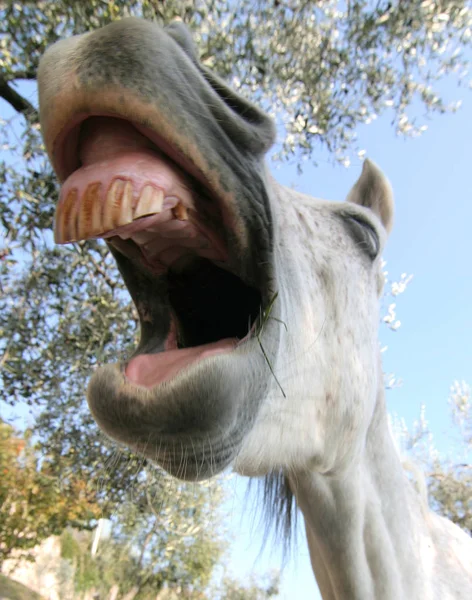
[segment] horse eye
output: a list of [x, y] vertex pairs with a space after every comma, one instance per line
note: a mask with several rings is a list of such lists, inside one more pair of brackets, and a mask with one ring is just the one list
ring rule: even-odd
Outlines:
[[380, 244], [379, 237], [374, 227], [360, 217], [352, 215], [345, 215], [345, 221], [357, 246], [359, 247], [373, 260], [378, 256], [380, 249]]

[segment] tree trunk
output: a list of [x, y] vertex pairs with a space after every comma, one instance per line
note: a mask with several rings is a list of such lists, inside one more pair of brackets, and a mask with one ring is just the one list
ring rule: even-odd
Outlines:
[[135, 586], [124, 596], [123, 596], [122, 600], [133, 600], [138, 593], [139, 591], [139, 587]]
[[116, 584], [114, 584], [111, 588], [109, 592], [109, 594], [107, 600], [117, 600], [119, 592], [119, 586]]

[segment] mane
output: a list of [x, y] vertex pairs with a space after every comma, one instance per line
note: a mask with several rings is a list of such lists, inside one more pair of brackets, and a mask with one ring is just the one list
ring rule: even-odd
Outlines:
[[263, 543], [264, 547], [271, 534], [274, 536], [275, 540], [282, 545], [284, 558], [288, 556], [296, 539], [297, 523], [297, 519], [298, 513], [293, 492], [288, 477], [282, 470], [274, 471], [265, 476], [259, 481], [261, 494], [263, 517], [265, 524], [264, 541]]

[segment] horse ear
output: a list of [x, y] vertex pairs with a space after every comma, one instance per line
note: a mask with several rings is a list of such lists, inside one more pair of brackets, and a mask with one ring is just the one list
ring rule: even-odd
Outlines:
[[365, 160], [361, 175], [351, 190], [346, 200], [355, 203], [370, 209], [379, 217], [387, 232], [390, 232], [393, 222], [394, 203], [393, 199], [393, 195], [390, 184], [380, 169], [374, 163], [369, 160]]

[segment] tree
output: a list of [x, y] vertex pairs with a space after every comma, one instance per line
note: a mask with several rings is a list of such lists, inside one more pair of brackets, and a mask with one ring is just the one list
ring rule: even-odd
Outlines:
[[36, 449], [32, 443], [30, 433], [19, 437], [11, 426], [0, 420], [0, 568], [3, 561], [13, 555], [22, 556], [48, 536], [59, 533], [68, 525], [86, 528], [92, 525], [100, 511], [95, 499], [94, 491], [88, 488], [86, 482], [73, 475], [66, 477], [60, 474], [55, 475], [55, 467], [48, 457], [39, 457]]
[[460, 446], [466, 448], [453, 460], [445, 461], [434, 455], [428, 474], [429, 475], [428, 488], [432, 506], [437, 512], [450, 519], [465, 530], [470, 535], [472, 535], [472, 410], [471, 389], [467, 383], [455, 381], [451, 388], [449, 402], [453, 420], [460, 433]]
[[266, 581], [258, 582], [251, 580], [248, 585], [243, 586], [235, 580], [230, 578], [225, 578], [220, 589], [212, 598], [216, 598], [220, 600], [264, 600], [270, 598], [276, 597], [279, 591], [279, 579], [277, 574], [270, 574], [265, 577]]
[[408, 136], [421, 132], [422, 124], [415, 120], [414, 107], [421, 106], [428, 113], [448, 110], [435, 88], [442, 77], [452, 74], [461, 84], [465, 62], [461, 54], [471, 45], [472, 12], [466, 0], [386, 1], [351, 0], [345, 3], [327, 0], [297, 2], [241, 0], [238, 4], [227, 0], [120, 0], [77, 2], [58, 0], [54, 2], [0, 2], [0, 97], [16, 115], [3, 123], [0, 146], [9, 154], [0, 164], [0, 388], [4, 402], [14, 405], [25, 403], [33, 407], [37, 416], [35, 430], [42, 451], [66, 477], [76, 476], [97, 490], [96, 499], [107, 517], [138, 486], [144, 460], [114, 448], [96, 428], [84, 403], [86, 381], [95, 364], [117, 359], [116, 349], [130, 347], [135, 340], [136, 314], [104, 245], [94, 241], [58, 248], [52, 244], [52, 220], [59, 191], [41, 142], [34, 95], [34, 82], [40, 55], [56, 39], [96, 28], [130, 13], [166, 23], [179, 16], [192, 28], [202, 61], [276, 116], [285, 133], [278, 157], [311, 157], [316, 149], [326, 148], [335, 159], [346, 162], [347, 152], [355, 149], [355, 128], [388, 109], [395, 128]]
[[19, 111], [31, 115], [31, 102], [16, 93], [10, 82], [20, 79], [35, 79], [39, 57], [46, 47], [60, 37], [96, 28], [125, 15], [137, 15], [167, 23], [178, 16], [193, 29], [203, 62], [218, 72], [273, 112], [283, 116], [287, 133], [282, 151], [283, 155], [299, 152], [310, 154], [319, 143], [341, 156], [352, 143], [356, 127], [371, 120], [389, 107], [393, 112], [393, 121], [398, 131], [412, 136], [422, 130], [407, 111], [416, 100], [429, 112], [442, 112], [448, 109], [435, 87], [440, 79], [451, 73], [463, 81], [466, 62], [461, 53], [471, 44], [472, 11], [467, 0], [381, 1], [351, 0], [346, 3], [335, 0], [306, 0], [299, 2], [243, 0], [235, 4], [226, 0], [172, 0], [165, 2], [146, 0], [74, 3], [63, 0], [58, 2], [5, 2], [2, 10], [3, 58], [0, 94]]
[[[163, 589], [174, 590], [178, 587], [179, 597], [186, 598], [202, 597], [209, 583], [214, 567], [220, 559], [225, 546], [222, 534], [218, 531], [216, 515], [220, 501], [218, 485], [212, 483], [196, 486], [183, 485], [161, 476], [146, 484], [146, 498], [135, 498], [120, 505], [110, 521], [111, 531], [97, 546], [98, 550], [95, 555], [91, 555], [93, 537], [90, 532], [65, 531], [62, 535], [62, 556], [73, 564], [75, 588], [78, 595], [91, 589], [102, 598], [107, 597], [111, 589], [115, 587], [118, 598], [126, 597], [138, 600], [155, 599], [157, 593]], [[212, 505], [207, 504], [213, 494]]]
[[[192, 600], [264, 600], [275, 596], [278, 592], [278, 573], [270, 574], [258, 581], [252, 579], [247, 586], [227, 576], [217, 585], [210, 583], [210, 577], [225, 545], [222, 538], [215, 537], [215, 528], [198, 498], [186, 498], [189, 492], [188, 486], [183, 488], [183, 494], [177, 496], [176, 484], [165, 477], [157, 484], [166, 486], [167, 491], [158, 490], [159, 504], [151, 511], [142, 511], [139, 503], [129, 502], [122, 505], [112, 519], [110, 533], [99, 543], [97, 553], [92, 556], [94, 534], [67, 529], [61, 536], [62, 557], [72, 564], [75, 589], [78, 594], [91, 590], [101, 598], [108, 598], [115, 594], [115, 598], [131, 600], [156, 600], [176, 600], [183, 597]], [[202, 495], [202, 488], [210, 486], [216, 491], [213, 483], [195, 485], [192, 493], [196, 496]], [[190, 499], [196, 508], [188, 520]], [[175, 507], [168, 496], [177, 497], [179, 505]], [[70, 569], [67, 573], [70, 580]]]
[[[440, 456], [435, 448], [433, 436], [429, 430], [426, 418], [426, 410], [424, 406], [420, 418], [415, 424], [411, 432], [403, 422], [396, 423], [397, 437], [404, 452], [421, 468], [422, 472], [417, 472], [417, 468], [413, 467], [413, 477], [421, 493], [427, 494], [429, 504], [434, 511], [446, 517], [472, 535], [472, 407], [470, 386], [465, 382], [456, 381], [451, 387], [449, 402], [452, 418], [459, 436], [451, 440], [456, 451], [454, 455], [446, 458]], [[423, 491], [423, 476], [426, 485]]]

